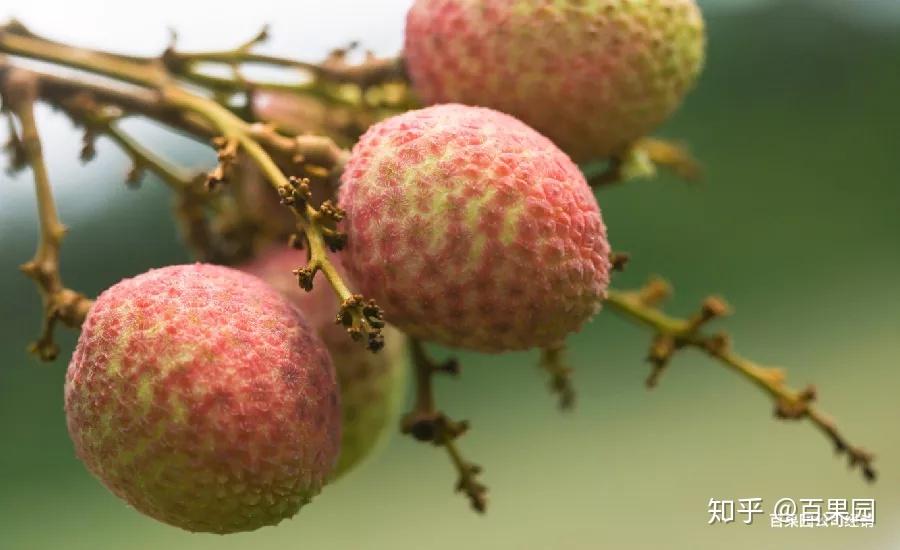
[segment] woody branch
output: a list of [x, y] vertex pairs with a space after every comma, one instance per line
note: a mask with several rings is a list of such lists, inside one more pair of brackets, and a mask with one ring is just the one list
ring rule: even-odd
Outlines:
[[[340, 276], [325, 252], [326, 245], [334, 250], [341, 248], [344, 238], [335, 231], [334, 224], [341, 214], [334, 206], [324, 209], [314, 207], [308, 199], [307, 180], [290, 177], [283, 172], [271, 151], [276, 151], [284, 165], [292, 167], [301, 175], [307, 172], [315, 175], [339, 173], [348, 154], [323, 137], [302, 136], [295, 138], [280, 135], [266, 125], [248, 123], [211, 98], [194, 93], [181, 86], [160, 60], [137, 58], [65, 46], [34, 35], [17, 22], [0, 27], [0, 52], [74, 68], [129, 84], [132, 88], [94, 83], [79, 90], [97, 94], [99, 100], [136, 111], [164, 122], [173, 121], [176, 126], [207, 138], [212, 137], [219, 154], [219, 164], [207, 178], [212, 186], [226, 180], [238, 151], [248, 157], [282, 197], [282, 201], [295, 215], [299, 233], [303, 235], [309, 248], [309, 264], [297, 270], [299, 284], [309, 290], [316, 272], [322, 272], [342, 304], [337, 318], [355, 339], [364, 336], [368, 347], [374, 351], [381, 347], [381, 311], [375, 304], [352, 292]], [[66, 79], [33, 73], [40, 83], [56, 84], [57, 90], [66, 88]], [[0, 62], [0, 80], [7, 80], [14, 65], [4, 57]], [[57, 95], [55, 99], [59, 102], [66, 99]]]
[[66, 230], [59, 218], [44, 158], [34, 113], [34, 103], [37, 96], [36, 84], [26, 73], [14, 72], [6, 78], [1, 88], [4, 108], [9, 109], [19, 121], [22, 133], [18, 137], [13, 133], [10, 138], [14, 148], [19, 148], [33, 175], [39, 223], [39, 242], [33, 259], [21, 266], [21, 270], [36, 283], [43, 303], [42, 335], [29, 348], [43, 360], [53, 360], [58, 356], [59, 349], [53, 338], [54, 327], [58, 321], [74, 329], [81, 326], [93, 302], [84, 295], [66, 287], [63, 283], [59, 268], [60, 246]]

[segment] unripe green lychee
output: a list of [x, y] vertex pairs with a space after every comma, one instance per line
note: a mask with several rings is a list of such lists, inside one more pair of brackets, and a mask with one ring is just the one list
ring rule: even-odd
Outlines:
[[694, 0], [417, 0], [408, 13], [404, 54], [414, 88], [426, 103], [456, 102], [490, 107], [513, 115], [550, 138], [577, 161], [608, 157], [652, 131], [672, 114], [695, 81], [703, 63], [705, 38], [702, 16]]
[[[408, 366], [407, 339], [401, 332], [390, 326], [384, 327], [385, 348], [374, 354], [349, 338], [345, 329], [334, 322], [338, 303], [332, 290], [325, 281], [316, 284], [311, 292], [307, 292], [300, 288], [291, 271], [305, 262], [305, 254], [289, 248], [274, 247], [264, 251], [253, 261], [241, 268], [264, 280], [280, 291], [299, 307], [329, 349], [336, 372], [341, 395], [342, 423], [341, 453], [331, 478], [339, 477], [373, 454], [378, 446], [399, 423], [400, 411], [405, 391]], [[331, 255], [330, 259], [343, 275], [339, 255]]]
[[101, 294], [90, 311], [66, 375], [65, 400], [68, 428], [77, 453], [89, 470], [113, 492], [141, 512], [164, 522], [192, 531], [223, 533], [252, 530], [292, 516], [321, 489], [338, 456], [340, 437], [340, 404], [334, 372], [326, 348], [298, 311], [283, 296], [256, 277], [222, 266], [195, 264], [156, 269], [114, 285]]
[[387, 319], [410, 336], [490, 353], [557, 344], [598, 310], [608, 284], [610, 251], [597, 202], [578, 167], [550, 141], [513, 117], [489, 109], [456, 105], [440, 105], [396, 116], [371, 127], [354, 148], [343, 175], [339, 204], [347, 211], [343, 226], [348, 235], [348, 248], [342, 253], [345, 267], [357, 290], [383, 307]]

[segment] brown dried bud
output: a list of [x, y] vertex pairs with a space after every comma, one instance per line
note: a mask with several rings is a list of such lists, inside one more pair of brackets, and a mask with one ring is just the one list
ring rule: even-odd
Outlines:
[[658, 277], [653, 277], [648, 281], [644, 287], [639, 290], [639, 297], [642, 303], [648, 306], [654, 306], [660, 303], [666, 299], [671, 295], [672, 289], [668, 282]]
[[722, 298], [715, 296], [710, 296], [704, 300], [701, 309], [701, 315], [704, 319], [708, 320], [713, 318], [720, 317], [730, 314], [731, 310], [729, 306]]
[[347, 234], [342, 232], [330, 231], [323, 231], [323, 237], [326, 244], [332, 252], [337, 252], [344, 249], [347, 243]]
[[362, 314], [366, 321], [371, 327], [379, 329], [385, 327], [383, 312], [380, 307], [376, 304], [374, 300], [370, 300], [362, 309]]
[[380, 330], [368, 333], [367, 349], [373, 352], [377, 352], [384, 348], [384, 339], [383, 335]]
[[293, 270], [293, 274], [297, 277], [299, 286], [308, 292], [312, 290], [313, 286], [313, 280], [317, 270], [315, 267], [306, 267]]
[[326, 200], [320, 205], [319, 210], [324, 216], [336, 222], [342, 221], [346, 214], [344, 210], [340, 208], [329, 199]]
[[305, 245], [305, 239], [303, 235], [296, 233], [292, 233], [288, 239], [288, 247], [298, 250], [302, 250]]
[[362, 337], [362, 332], [360, 328], [351, 326], [347, 328], [347, 331], [353, 341], [360, 341]]
[[622, 272], [625, 268], [630, 259], [630, 255], [626, 253], [621, 253], [613, 252], [610, 256], [611, 270], [618, 272]]

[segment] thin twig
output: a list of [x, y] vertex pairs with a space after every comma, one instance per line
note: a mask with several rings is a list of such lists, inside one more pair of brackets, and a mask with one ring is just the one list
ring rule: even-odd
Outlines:
[[[354, 120], [359, 129], [345, 133], [351, 127], [333, 127], [330, 133], [344, 135], [354, 142], [360, 131], [379, 118], [418, 107], [410, 90], [401, 58], [377, 58], [369, 52], [360, 63], [349, 63], [347, 53], [356, 46], [334, 50], [322, 63], [313, 63], [254, 53], [253, 49], [268, 38], [268, 28], [264, 27], [259, 33], [234, 49], [206, 52], [180, 52], [175, 47], [175, 38], [159, 59], [174, 76], [214, 92], [221, 103], [228, 104], [228, 99], [239, 93], [246, 99], [245, 118], [254, 118], [253, 95], [265, 91], [310, 98], [330, 108], [340, 108]], [[266, 81], [247, 77], [243, 69], [251, 65], [261, 65], [296, 73], [303, 78], [297, 81], [283, 80]], [[223, 66], [230, 69], [230, 76], [221, 76], [204, 69], [208, 66]]]
[[128, 177], [128, 182], [136, 185], [145, 169], [151, 171], [177, 195], [173, 208], [176, 218], [184, 239], [196, 258], [206, 261], [226, 262], [227, 256], [216, 242], [207, 214], [207, 209], [211, 207], [216, 196], [205, 192], [201, 184], [207, 177], [201, 173], [190, 173], [166, 160], [144, 146], [136, 139], [120, 128], [118, 123], [126, 114], [118, 107], [97, 104], [90, 92], [85, 91], [61, 101], [60, 106], [76, 124], [84, 125], [87, 141], [100, 134], [106, 135], [122, 149], [132, 162]]
[[692, 347], [700, 350], [741, 375], [769, 395], [775, 403], [775, 414], [777, 418], [797, 420], [807, 418], [830, 439], [838, 453], [846, 454], [851, 467], [859, 467], [866, 481], [874, 481], [877, 474], [872, 464], [874, 455], [860, 447], [853, 446], [838, 430], [832, 419], [812, 404], [816, 398], [816, 390], [811, 386], [799, 391], [786, 386], [784, 372], [780, 369], [764, 367], [736, 353], [733, 349], [729, 337], [724, 334], [707, 334], [702, 329], [708, 321], [728, 313], [728, 309], [722, 300], [714, 297], [707, 298], [699, 312], [690, 318], [682, 319], [669, 316], [656, 306], [669, 294], [668, 285], [657, 278], [641, 289], [629, 291], [610, 290], [606, 303], [619, 313], [652, 329], [655, 334], [649, 357], [654, 367], [647, 385], [654, 386], [663, 370], [677, 350]]
[[550, 376], [549, 388], [558, 398], [558, 405], [561, 410], [570, 410], [574, 407], [576, 394], [571, 378], [573, 370], [567, 363], [565, 359], [565, 345], [561, 343], [554, 346], [550, 346], [541, 350], [540, 368]]
[[33, 175], [39, 222], [39, 242], [33, 259], [21, 266], [21, 270], [36, 282], [43, 303], [44, 311], [41, 336], [29, 348], [43, 360], [50, 361], [57, 357], [59, 349], [53, 338], [55, 323], [60, 322], [74, 329], [81, 326], [93, 302], [87, 297], [64, 286], [59, 270], [60, 245], [66, 231], [59, 219], [34, 115], [34, 102], [37, 96], [36, 83], [25, 73], [11, 74], [4, 82], [2, 90], [4, 104], [14, 113], [21, 126], [20, 142]]
[[465, 421], [454, 421], [437, 409], [433, 391], [433, 376], [437, 373], [459, 374], [459, 366], [454, 358], [442, 363], [435, 362], [427, 353], [421, 341], [410, 338], [410, 345], [415, 370], [416, 390], [414, 408], [402, 420], [402, 431], [420, 441], [432, 443], [433, 445], [445, 448], [458, 474], [456, 490], [466, 495], [473, 509], [480, 513], [485, 513], [487, 505], [487, 487], [478, 481], [478, 476], [482, 471], [481, 467], [464, 459], [456, 444], [456, 439], [468, 430], [469, 424]]
[[[368, 347], [373, 350], [381, 348], [381, 311], [375, 304], [351, 292], [325, 253], [326, 242], [332, 248], [341, 248], [335, 244], [344, 241], [329, 224], [334, 218], [314, 207], [296, 183], [283, 173], [269, 152], [270, 148], [286, 153], [292, 163], [308, 166], [307, 156], [323, 152], [320, 143], [324, 138], [317, 139], [315, 151], [304, 151], [305, 141], [280, 136], [264, 125], [250, 125], [214, 100], [183, 89], [166, 71], [147, 62], [85, 49], [69, 49], [28, 32], [20, 25], [0, 27], [0, 51], [82, 70], [127, 82], [153, 91], [151, 103], [153, 109], [135, 109], [145, 114], [153, 112], [211, 133], [227, 147], [230, 156], [242, 152], [254, 163], [282, 197], [290, 197], [291, 201], [283, 201], [296, 216], [298, 226], [305, 236], [310, 252], [310, 264], [298, 271], [309, 274], [307, 285], [301, 275], [300, 284], [309, 291], [312, 279], [318, 271], [322, 271], [341, 303], [339, 318], [353, 337], [365, 334]], [[328, 166], [319, 166], [314, 175], [328, 174], [343, 167], [345, 155], [333, 146], [331, 154], [318, 160], [333, 162]], [[105, 94], [108, 100], [128, 94], [123, 90]], [[128, 102], [135, 107], [142, 106], [133, 94]], [[7, 62], [0, 60], [0, 81], [4, 75], [3, 67]]]
[[193, 65], [200, 63], [214, 63], [235, 66], [245, 64], [252, 64], [294, 69], [310, 74], [316, 78], [340, 84], [354, 84], [364, 88], [392, 81], [404, 81], [406, 77], [401, 57], [382, 58], [369, 54], [359, 63], [347, 62], [347, 55], [352, 48], [342, 48], [333, 50], [323, 63], [311, 63], [283, 57], [254, 53], [251, 49], [268, 39], [268, 30], [265, 26], [258, 34], [236, 48], [229, 50], [198, 52], [178, 52], [172, 43], [164, 53], [162, 59], [172, 72], [189, 78], [195, 75], [191, 71]]
[[73, 121], [82, 125], [94, 135], [101, 134], [108, 136], [124, 151], [133, 164], [132, 173], [139, 173], [146, 169], [154, 173], [175, 192], [195, 187], [200, 175], [188, 173], [180, 167], [172, 164], [144, 146], [118, 126], [118, 122], [125, 117], [125, 112], [120, 108], [98, 104], [89, 92], [83, 92], [72, 97], [68, 100], [62, 102], [61, 106]]
[[[66, 104], [73, 97], [87, 92], [97, 103], [112, 105], [125, 111], [142, 115], [160, 122], [183, 133], [187, 137], [206, 143], [220, 134], [216, 128], [193, 113], [185, 113], [167, 104], [155, 91], [135, 86], [122, 86], [99, 81], [90, 81], [76, 77], [63, 77], [20, 67], [9, 61], [0, 58], [0, 82], [11, 71], [27, 71], [39, 84], [40, 99], [64, 109]], [[256, 123], [248, 125], [248, 132], [283, 166], [296, 166], [299, 171], [315, 171], [317, 176], [325, 169], [331, 178], [338, 177], [349, 155], [348, 151], [339, 147], [327, 137], [310, 135], [291, 137], [279, 134], [269, 125]]]

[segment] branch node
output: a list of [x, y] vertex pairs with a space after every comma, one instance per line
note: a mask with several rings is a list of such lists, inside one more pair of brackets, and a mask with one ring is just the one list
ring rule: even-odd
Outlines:
[[231, 174], [233, 168], [237, 158], [237, 154], [239, 146], [239, 141], [234, 137], [219, 136], [212, 139], [212, 143], [217, 152], [218, 163], [214, 169], [208, 173], [206, 180], [207, 189], [211, 191], [216, 189], [222, 184], [226, 183]]
[[651, 343], [648, 354], [647, 359], [652, 364], [652, 369], [645, 382], [647, 389], [654, 389], [658, 384], [659, 380], [664, 372], [678, 346], [675, 339], [671, 336], [666, 334], [658, 334]]
[[385, 325], [382, 309], [372, 300], [365, 302], [362, 295], [356, 294], [350, 296], [342, 302], [335, 323], [346, 327], [348, 332], [354, 340], [360, 340], [365, 336], [368, 350], [376, 352], [384, 347], [384, 339], [382, 331]]
[[731, 341], [729, 336], [727, 333], [719, 332], [707, 338], [703, 341], [703, 348], [711, 355], [716, 356], [729, 352], [731, 345]]

